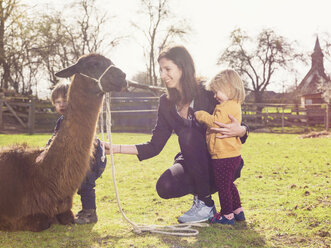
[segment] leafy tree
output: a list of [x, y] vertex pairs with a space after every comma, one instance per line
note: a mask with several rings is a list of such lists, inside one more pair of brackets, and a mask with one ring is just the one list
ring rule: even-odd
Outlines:
[[276, 71], [281, 68], [293, 72], [293, 62], [297, 60], [304, 61], [303, 55], [296, 52], [292, 44], [287, 41], [285, 37], [278, 35], [271, 29], [265, 29], [261, 31], [255, 39], [249, 37], [240, 29], [235, 29], [230, 36], [231, 44], [221, 55], [218, 60], [217, 64], [226, 64], [239, 72], [245, 83], [248, 90], [250, 90], [254, 93], [255, 101], [256, 103], [262, 102], [262, 96], [267, 87], [271, 83]]
[[140, 22], [134, 22], [133, 26], [143, 33], [148, 45], [143, 45], [145, 57], [146, 57], [148, 61], [146, 67], [147, 67], [148, 77], [149, 84], [154, 86], [158, 85], [158, 79], [156, 71], [156, 60], [157, 54], [171, 42], [179, 38], [183, 38], [190, 33], [191, 29], [185, 20], [177, 18], [174, 16], [170, 8], [170, 0], [160, 0], [156, 1], [152, 0], [141, 0], [140, 5], [141, 7], [139, 13], [143, 18], [147, 18], [148, 26], [140, 25]]

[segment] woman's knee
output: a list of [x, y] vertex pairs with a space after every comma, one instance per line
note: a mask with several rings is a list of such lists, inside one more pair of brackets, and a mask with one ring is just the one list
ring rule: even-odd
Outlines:
[[163, 178], [161, 176], [157, 182], [156, 186], [156, 190], [159, 196], [164, 199], [168, 199], [172, 198], [170, 193], [171, 191], [171, 183]]

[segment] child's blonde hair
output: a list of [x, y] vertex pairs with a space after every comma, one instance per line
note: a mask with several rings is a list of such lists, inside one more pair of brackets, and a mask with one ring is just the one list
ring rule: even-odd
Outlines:
[[56, 84], [51, 93], [51, 101], [53, 105], [55, 104], [55, 100], [60, 97], [63, 97], [65, 100], [67, 97], [68, 90], [69, 88], [69, 84], [66, 82], [60, 82]]
[[217, 74], [214, 78], [206, 83], [206, 89], [214, 92], [219, 91], [220, 91], [225, 94], [226, 94], [229, 99], [230, 100], [234, 100], [241, 103], [244, 101], [245, 97], [245, 91], [243, 83], [239, 75], [235, 70], [231, 69], [225, 69]]

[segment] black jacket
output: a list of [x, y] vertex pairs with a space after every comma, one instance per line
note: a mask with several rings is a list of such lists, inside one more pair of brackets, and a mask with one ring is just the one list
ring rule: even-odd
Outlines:
[[[145, 143], [136, 145], [138, 152], [138, 159], [141, 161], [155, 156], [159, 154], [162, 150], [172, 133], [173, 131], [178, 135], [181, 129], [187, 127], [186, 120], [180, 117], [177, 112], [175, 104], [170, 102], [167, 98], [166, 94], [163, 94], [160, 98], [159, 102], [157, 122], [152, 132], [152, 136], [150, 141]], [[194, 103], [193, 110], [195, 111], [202, 110], [206, 111], [211, 114], [212, 114], [217, 102], [214, 98], [212, 92], [207, 91], [200, 85], [198, 96], [194, 99]], [[206, 127], [200, 126], [195, 122], [193, 122], [192, 127], [200, 130], [205, 135]], [[247, 133], [245, 136], [241, 138], [241, 142], [244, 143], [247, 137]]]

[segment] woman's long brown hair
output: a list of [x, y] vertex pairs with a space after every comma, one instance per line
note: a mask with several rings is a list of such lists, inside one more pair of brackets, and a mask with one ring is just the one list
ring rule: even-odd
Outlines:
[[175, 103], [181, 105], [189, 103], [196, 97], [198, 90], [198, 86], [197, 81], [195, 75], [195, 68], [193, 60], [191, 56], [185, 47], [181, 46], [175, 46], [169, 48], [165, 50], [160, 53], [158, 58], [158, 62], [163, 58], [170, 60], [180, 68], [182, 72], [182, 75], [180, 81], [182, 92], [180, 93], [177, 89], [173, 88], [167, 88], [167, 94], [170, 101]]

